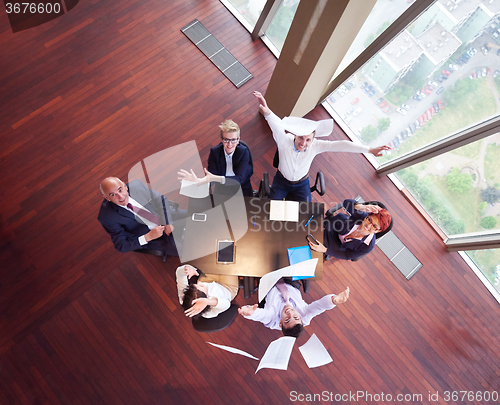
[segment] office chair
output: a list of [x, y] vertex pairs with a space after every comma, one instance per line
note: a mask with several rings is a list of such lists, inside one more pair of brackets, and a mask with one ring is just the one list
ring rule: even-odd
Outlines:
[[192, 318], [192, 325], [196, 331], [204, 333], [217, 332], [222, 330], [229, 326], [233, 322], [238, 310], [238, 306], [236, 304], [232, 304], [226, 311], [222, 312], [213, 318], [205, 318], [201, 316], [200, 317]]
[[[325, 195], [326, 190], [324, 176], [323, 172], [319, 171], [316, 175], [315, 183], [310, 188], [311, 193], [316, 192], [321, 196]], [[269, 176], [267, 172], [264, 172], [263, 177], [261, 181], [261, 186], [259, 189], [259, 193], [262, 189], [262, 197], [268, 198], [270, 194], [270, 189]], [[274, 156], [273, 161], [273, 167], [278, 168], [279, 164], [279, 154], [277, 149]]]

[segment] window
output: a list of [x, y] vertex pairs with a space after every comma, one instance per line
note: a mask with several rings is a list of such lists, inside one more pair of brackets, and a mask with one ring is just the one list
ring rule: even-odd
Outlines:
[[266, 2], [266, 0], [222, 0], [222, 2], [243, 24], [249, 31], [252, 31], [261, 13]]
[[[403, 185], [410, 192], [448, 237], [464, 234], [487, 235], [500, 230], [500, 173], [497, 163], [500, 159], [500, 134], [489, 132], [471, 139], [468, 144], [435, 156], [438, 145], [444, 142], [452, 142], [460, 136], [465, 140], [484, 123], [489, 122], [498, 127], [500, 120], [500, 74], [498, 66], [500, 55], [500, 19], [490, 2], [435, 2], [396, 36], [326, 99], [324, 104], [347, 133], [368, 145], [389, 144], [394, 149], [376, 160], [375, 165], [381, 168], [394, 165], [392, 171]], [[500, 249], [486, 249], [466, 252], [488, 281], [499, 291]], [[410, 159], [417, 152], [429, 158], [414, 164]], [[398, 170], [397, 165], [409, 167]]]
[[281, 52], [284, 43], [289, 30], [296, 11], [299, 4], [299, 0], [283, 0], [280, 5], [276, 13], [272, 19], [265, 33], [266, 36], [277, 49]]

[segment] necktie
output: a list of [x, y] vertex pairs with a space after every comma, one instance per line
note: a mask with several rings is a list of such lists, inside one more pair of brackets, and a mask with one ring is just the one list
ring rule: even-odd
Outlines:
[[130, 209], [135, 213], [140, 216], [155, 224], [155, 225], [159, 225], [160, 224], [159, 217], [156, 215], [148, 211], [132, 205], [131, 203], [128, 203], [127, 206]]
[[282, 296], [285, 303], [289, 303], [289, 292], [287, 287], [282, 279], [280, 279], [276, 284], [276, 286], [280, 292]]

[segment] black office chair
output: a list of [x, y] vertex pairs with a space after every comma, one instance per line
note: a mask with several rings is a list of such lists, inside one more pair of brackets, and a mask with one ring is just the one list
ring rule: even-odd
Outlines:
[[[310, 188], [311, 193], [316, 192], [321, 196], [325, 195], [326, 190], [324, 176], [323, 172], [319, 171], [316, 175], [315, 183]], [[270, 189], [269, 176], [267, 172], [264, 172], [263, 177], [261, 181], [261, 186], [259, 189], [259, 194], [262, 188], [262, 197], [268, 198], [270, 194]], [[278, 168], [279, 164], [279, 154], [277, 149], [274, 156], [273, 161], [273, 167]]]
[[[330, 217], [335, 215], [335, 212], [343, 207], [343, 203], [340, 203], [335, 206], [329, 209], [325, 214], [326, 217]], [[376, 201], [365, 201], [363, 202], [359, 202], [359, 204], [366, 205], [376, 205], [380, 207], [389, 211], [390, 212], [386, 206], [382, 202]], [[385, 235], [392, 229], [393, 225], [393, 219], [391, 214], [391, 221], [387, 229], [381, 232], [375, 234], [376, 239], [383, 237]], [[357, 261], [364, 257], [365, 255], [362, 256], [356, 259], [351, 259], [351, 261]]]
[[205, 318], [201, 316], [192, 319], [192, 325], [196, 331], [204, 333], [217, 332], [222, 330], [229, 326], [233, 322], [238, 310], [238, 306], [236, 304], [232, 304], [226, 311], [222, 312], [214, 318]]

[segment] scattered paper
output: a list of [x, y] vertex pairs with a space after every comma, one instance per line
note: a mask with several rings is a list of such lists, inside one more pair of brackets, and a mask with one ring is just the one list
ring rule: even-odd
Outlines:
[[200, 185], [200, 183], [191, 182], [187, 180], [181, 180], [181, 187], [179, 193], [183, 195], [187, 196], [191, 198], [206, 198], [209, 194], [209, 182]]
[[299, 216], [299, 202], [295, 201], [291, 201], [271, 200], [270, 205], [270, 220], [289, 221], [298, 222]]
[[248, 353], [238, 349], [222, 345], [215, 344], [210, 342], [206, 342], [211, 345], [227, 351], [232, 353], [239, 354], [256, 360], [260, 360], [259, 359], [253, 356]]
[[314, 333], [307, 342], [303, 345], [298, 347], [305, 361], [309, 368], [319, 367], [320, 366], [325, 365], [333, 361], [327, 350], [316, 335]]
[[289, 360], [296, 338], [288, 336], [284, 336], [272, 342], [268, 347], [257, 368], [256, 373], [263, 368], [269, 368], [283, 370], [287, 369]]
[[277, 281], [283, 277], [303, 276], [310, 277], [314, 276], [318, 258], [315, 258], [310, 260], [305, 261], [277, 270], [268, 273], [261, 278], [259, 284], [258, 299], [260, 303], [263, 300], [271, 288], [275, 285]]

